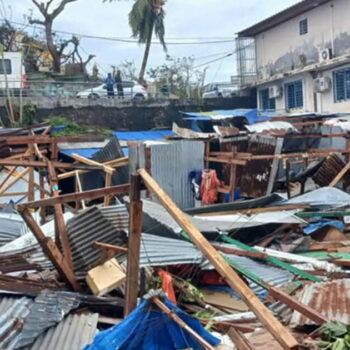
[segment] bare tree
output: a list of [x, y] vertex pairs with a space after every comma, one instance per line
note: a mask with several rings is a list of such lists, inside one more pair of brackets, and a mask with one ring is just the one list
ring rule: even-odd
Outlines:
[[65, 49], [70, 43], [74, 43], [72, 39], [63, 41], [57, 46], [54, 39], [53, 30], [53, 23], [56, 18], [63, 12], [67, 4], [78, 0], [62, 0], [56, 8], [52, 9], [52, 4], [54, 0], [46, 0], [46, 2], [38, 2], [38, 0], [32, 0], [33, 4], [37, 7], [43, 17], [43, 20], [35, 19], [30, 19], [30, 24], [36, 24], [44, 26], [47, 44], [48, 49], [52, 57], [53, 61], [53, 71], [59, 73], [61, 70], [61, 58]]

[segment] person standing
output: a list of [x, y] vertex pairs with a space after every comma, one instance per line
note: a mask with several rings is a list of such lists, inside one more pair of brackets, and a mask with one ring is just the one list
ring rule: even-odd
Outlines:
[[118, 98], [124, 98], [124, 94], [122, 81], [121, 72], [122, 71], [118, 70], [115, 78], [118, 95]]
[[108, 77], [106, 78], [105, 83], [107, 91], [107, 94], [108, 98], [113, 98], [115, 95], [114, 91], [114, 87], [115, 81], [112, 76], [111, 73], [108, 73]]

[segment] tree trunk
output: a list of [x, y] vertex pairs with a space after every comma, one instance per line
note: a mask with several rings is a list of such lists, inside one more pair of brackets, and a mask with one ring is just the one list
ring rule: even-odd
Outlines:
[[152, 23], [152, 28], [151, 28], [149, 37], [146, 44], [145, 49], [143, 60], [139, 76], [139, 83], [144, 86], [148, 85], [147, 84], [144, 78], [146, 70], [148, 59], [150, 51], [153, 33], [154, 25], [154, 20]]
[[52, 57], [53, 61], [53, 71], [57, 73], [61, 73], [61, 58], [54, 43], [54, 41], [52, 31], [52, 27], [53, 23], [52, 20], [46, 20], [45, 23], [45, 30], [47, 42], [48, 49]]

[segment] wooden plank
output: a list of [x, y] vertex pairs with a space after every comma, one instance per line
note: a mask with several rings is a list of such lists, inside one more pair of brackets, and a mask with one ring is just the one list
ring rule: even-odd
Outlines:
[[109, 244], [96, 241], [93, 243], [93, 247], [96, 249], [112, 250], [113, 252], [118, 253], [127, 253], [128, 249], [127, 248], [114, 245]]
[[[110, 188], [112, 184], [112, 175], [106, 172], [105, 175], [105, 188]], [[110, 196], [108, 195], [107, 194], [104, 198], [104, 207], [105, 207], [109, 206], [110, 200]]]
[[41, 206], [52, 206], [58, 203], [62, 203], [60, 204], [84, 200], [89, 201], [101, 198], [107, 194], [112, 195], [116, 195], [127, 194], [129, 191], [129, 184], [125, 184], [123, 185], [113, 186], [109, 188], [105, 189], [106, 188], [95, 190], [86, 191], [79, 193], [74, 193], [70, 194], [62, 195], [58, 197], [48, 198], [32, 202], [28, 202], [17, 206], [21, 207], [34, 208], [38, 208]]
[[162, 189], [158, 184], [143, 168], [138, 171], [146, 185], [151, 191], [155, 193], [161, 203], [172, 216], [183, 230], [189, 235], [195, 244], [209, 260], [219, 273], [227, 282], [229, 286], [235, 290], [255, 314], [266, 328], [268, 329], [284, 349], [298, 349], [298, 342], [290, 333], [273, 315], [258, 298], [246, 284], [217, 251], [206, 239], [202, 234], [176, 205], [172, 200]]
[[139, 265], [140, 249], [142, 230], [142, 213], [141, 188], [141, 180], [139, 175], [130, 175], [130, 204], [129, 227], [128, 243], [127, 266], [127, 275], [125, 297], [125, 301], [124, 316], [127, 317], [137, 305], [137, 299], [139, 288]]
[[[68, 266], [73, 270], [73, 263], [72, 254], [68, 237], [68, 232], [64, 220], [64, 213], [63, 208], [61, 203], [57, 203], [54, 205], [55, 219], [55, 223], [59, 234], [60, 244], [62, 248], [63, 254]], [[50, 184], [52, 191], [53, 197], [59, 197], [60, 192], [59, 191], [55, 168], [53, 166], [51, 162], [48, 162], [48, 168]]]
[[246, 165], [247, 161], [248, 160], [242, 159], [232, 159], [224, 158], [210, 157], [206, 157], [205, 160], [209, 162], [213, 162], [220, 163], [238, 165], [242, 165], [242, 166]]
[[232, 327], [228, 330], [227, 334], [233, 342], [238, 350], [254, 350], [254, 348], [245, 336], [239, 331]]
[[[76, 183], [77, 191], [81, 193], [82, 191], [82, 185], [80, 179], [80, 177], [78, 171], [75, 171], [76, 175]], [[83, 199], [81, 202], [81, 206], [84, 210], [86, 207], [85, 202]]]
[[284, 206], [269, 207], [259, 208], [247, 209], [228, 211], [216, 212], [206, 213], [196, 214], [196, 216], [220, 216], [227, 215], [242, 214], [246, 214], [246, 215], [262, 213], [280, 211], [289, 210], [302, 209], [306, 209], [311, 208], [307, 205], [286, 205]]
[[0, 189], [2, 188], [13, 175], [16, 172], [17, 168], [18, 167], [14, 167], [9, 170], [6, 169], [4, 170], [8, 172], [8, 174], [5, 178], [1, 183], [0, 185]]
[[316, 324], [321, 325], [330, 321], [320, 313], [319, 312], [300, 302], [288, 294], [275, 287], [270, 286], [272, 287], [269, 287], [269, 291], [271, 296], [285, 304], [294, 310], [295, 310], [301, 313], [309, 319], [315, 322]]
[[[113, 168], [117, 168], [121, 167], [128, 166], [129, 162], [129, 158], [127, 157], [123, 157], [125, 158], [122, 158], [106, 162], [100, 164], [109, 166]], [[61, 174], [58, 175], [58, 179], [61, 180], [75, 176], [76, 172], [77, 171], [71, 171], [69, 172], [68, 172]], [[91, 172], [88, 170], [78, 170], [79, 175], [85, 174]], [[102, 167], [100, 170], [104, 171], [103, 170]]]
[[[278, 174], [279, 164], [280, 161], [279, 158], [275, 157], [272, 164], [269, 179], [267, 190], [266, 194], [268, 195], [272, 193], [273, 191], [276, 180]], [[277, 138], [276, 143], [275, 151], [275, 155], [280, 155], [282, 151], [283, 145], [284, 140], [281, 138]]]
[[[34, 179], [34, 168], [32, 167], [29, 168], [28, 181], [28, 201], [33, 201], [35, 200], [35, 196]], [[31, 160], [35, 159], [34, 158], [34, 147], [32, 144], [28, 146], [31, 154], [30, 159]]]
[[[39, 176], [40, 194], [40, 200], [45, 199], [46, 195], [45, 188], [45, 178], [42, 172], [43, 171], [39, 171]], [[44, 224], [46, 221], [46, 207], [41, 205], [40, 210], [41, 224]]]
[[242, 250], [234, 249], [229, 248], [216, 245], [213, 245], [215, 249], [224, 253], [229, 254], [233, 254], [239, 256], [243, 256], [258, 259], [264, 259], [268, 258], [268, 255], [264, 253], [251, 252]]
[[35, 135], [37, 136], [18, 136], [10, 137], [1, 135], [0, 137], [0, 141], [6, 141], [8, 145], [13, 146], [22, 145], [26, 145], [35, 143], [40, 144], [50, 144], [51, 142], [51, 137], [49, 136]]
[[29, 168], [25, 168], [25, 169], [15, 175], [16, 176], [5, 184], [4, 185], [0, 190], [0, 194], [2, 194], [12, 187], [15, 184], [21, 179], [28, 173], [29, 173]]
[[82, 290], [80, 286], [75, 277], [73, 270], [70, 268], [65, 259], [52, 239], [46, 237], [39, 226], [36, 222], [27, 208], [18, 209], [20, 214], [38, 241], [44, 252], [53, 264], [62, 278], [70, 284], [76, 292], [81, 292]]
[[78, 154], [75, 153], [71, 155], [72, 158], [84, 164], [93, 166], [97, 166], [103, 168], [105, 172], [111, 175], [113, 174], [114, 170], [112, 167], [105, 165], [102, 164], [93, 160], [86, 158]]
[[335, 187], [342, 179], [345, 175], [350, 169], [350, 162], [348, 162], [345, 167], [341, 170], [329, 185], [329, 187]]

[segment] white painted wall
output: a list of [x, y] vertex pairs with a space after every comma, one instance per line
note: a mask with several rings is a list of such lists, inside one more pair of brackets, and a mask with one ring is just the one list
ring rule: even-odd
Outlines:
[[[267, 79], [275, 74], [289, 72], [302, 66], [299, 55], [305, 55], [308, 65], [319, 62], [319, 49], [332, 48], [334, 57], [338, 57], [350, 53], [350, 0], [334, 0], [307, 12], [256, 36], [256, 44], [258, 79]], [[302, 109], [288, 111], [293, 113], [302, 112], [328, 112], [332, 113], [343, 112], [350, 112], [350, 101], [335, 102], [333, 87], [330, 91], [314, 96], [313, 77], [308, 73], [303, 73], [270, 83], [258, 85], [258, 90], [277, 84], [284, 87], [285, 83], [299, 79], [303, 79], [304, 105]], [[282, 98], [276, 99], [276, 111], [286, 112], [285, 92]], [[299, 22], [306, 18], [308, 19], [308, 33], [304, 35], [299, 34]], [[333, 86], [333, 72], [339, 68], [323, 71], [318, 75], [331, 77]], [[315, 107], [315, 96], [317, 101], [317, 111]], [[258, 97], [258, 104], [260, 109], [260, 102]]]

